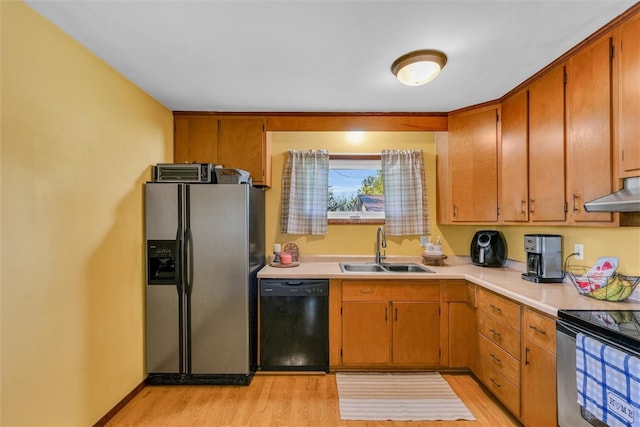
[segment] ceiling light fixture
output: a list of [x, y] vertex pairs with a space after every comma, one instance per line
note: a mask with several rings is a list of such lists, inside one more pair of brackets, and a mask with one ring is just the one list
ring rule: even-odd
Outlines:
[[394, 61], [391, 67], [391, 71], [401, 83], [410, 86], [417, 86], [425, 84], [436, 78], [447, 61], [446, 55], [442, 52], [435, 50], [418, 50], [405, 54]]

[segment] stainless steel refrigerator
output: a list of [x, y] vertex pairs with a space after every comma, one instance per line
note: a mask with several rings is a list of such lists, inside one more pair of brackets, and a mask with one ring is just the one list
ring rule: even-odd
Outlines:
[[147, 281], [146, 286], [146, 365], [149, 384], [249, 384], [256, 368], [257, 322], [257, 272], [264, 264], [264, 192], [247, 184], [215, 184], [145, 183]]

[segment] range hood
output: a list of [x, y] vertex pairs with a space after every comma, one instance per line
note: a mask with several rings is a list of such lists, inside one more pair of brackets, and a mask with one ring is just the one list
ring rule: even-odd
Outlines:
[[621, 190], [608, 195], [585, 203], [584, 207], [587, 212], [640, 212], [640, 177], [624, 178], [624, 188]]

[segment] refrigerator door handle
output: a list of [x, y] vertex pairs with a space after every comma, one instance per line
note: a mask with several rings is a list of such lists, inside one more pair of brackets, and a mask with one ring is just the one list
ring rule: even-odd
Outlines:
[[183, 243], [183, 234], [182, 227], [178, 225], [175, 242], [176, 242], [176, 251], [177, 257], [175, 277], [176, 277], [176, 283], [177, 291], [179, 295], [182, 293], [183, 285], [183, 257], [182, 253]]
[[193, 283], [193, 273], [194, 269], [193, 262], [194, 259], [193, 254], [193, 237], [190, 226], [188, 227], [185, 234], [185, 293], [190, 297], [192, 293]]
[[185, 318], [186, 325], [185, 326], [185, 367], [187, 375], [192, 373], [192, 341], [192, 317], [191, 298], [193, 286], [193, 237], [191, 232], [191, 228], [188, 225], [185, 234], [185, 292], [184, 296], [185, 302], [185, 309], [187, 314]]

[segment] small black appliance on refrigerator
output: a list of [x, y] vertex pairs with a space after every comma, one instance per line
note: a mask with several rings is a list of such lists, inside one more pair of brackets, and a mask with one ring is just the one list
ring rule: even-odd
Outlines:
[[257, 366], [257, 272], [264, 264], [264, 192], [245, 184], [145, 183], [147, 280], [146, 289], [146, 365], [149, 384], [249, 384]]
[[470, 245], [470, 255], [472, 264], [487, 267], [501, 267], [506, 263], [507, 257], [507, 247], [505, 239], [499, 231], [489, 230], [483, 230], [475, 233]]

